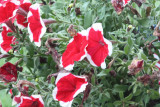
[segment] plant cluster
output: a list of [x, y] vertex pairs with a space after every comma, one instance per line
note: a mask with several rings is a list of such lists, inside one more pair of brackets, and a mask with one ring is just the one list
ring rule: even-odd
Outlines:
[[[0, 92], [6, 92], [6, 96], [0, 97], [0, 107], [14, 106], [23, 107], [60, 107], [58, 106], [67, 107], [100, 107], [148, 107], [152, 106], [156, 107], [160, 107], [159, 97], [160, 69], [160, 28], [159, 30], [160, 22], [160, 1], [152, 0], [52, 0], [31, 0], [0, 0], [0, 83]], [[3, 99], [12, 99], [10, 103]]]

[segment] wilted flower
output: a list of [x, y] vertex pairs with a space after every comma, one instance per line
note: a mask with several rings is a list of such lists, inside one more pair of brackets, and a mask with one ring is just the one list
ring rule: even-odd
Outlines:
[[140, 71], [143, 69], [143, 62], [145, 61], [142, 60], [134, 59], [128, 67], [129, 72], [130, 70], [129, 74], [131, 75], [135, 75]]
[[0, 79], [1, 79], [6, 82], [10, 82], [17, 81], [17, 70], [16, 66], [9, 62], [8, 62], [1, 67], [0, 68]]
[[60, 101], [60, 105], [63, 107], [71, 107], [71, 105], [73, 101], [74, 97], [78, 96], [77, 95], [85, 90], [88, 83], [86, 78], [82, 76], [76, 76], [70, 73], [59, 73], [58, 75], [55, 83], [57, 87], [53, 90], [53, 96], [54, 100]]
[[123, 0], [111, 0], [112, 4], [112, 5], [117, 13], [118, 14], [120, 14], [123, 10], [124, 6], [123, 5]]
[[69, 36], [76, 36], [77, 33], [75, 29], [74, 30], [74, 25], [70, 25], [68, 29], [67, 28], [67, 32], [71, 35]]
[[149, 84], [151, 80], [151, 76], [147, 74], [144, 75], [137, 78], [137, 81], [139, 81], [143, 83], [145, 85]]
[[126, 5], [127, 4], [132, 0], [111, 0], [112, 5], [117, 13], [118, 14], [120, 14], [123, 10]]

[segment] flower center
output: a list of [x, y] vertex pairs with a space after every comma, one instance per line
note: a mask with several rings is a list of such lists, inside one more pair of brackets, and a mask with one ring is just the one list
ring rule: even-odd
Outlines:
[[37, 106], [38, 104], [37, 100], [36, 102], [35, 100], [32, 104], [33, 107]]
[[100, 40], [99, 43], [103, 46], [106, 44], [104, 42]]

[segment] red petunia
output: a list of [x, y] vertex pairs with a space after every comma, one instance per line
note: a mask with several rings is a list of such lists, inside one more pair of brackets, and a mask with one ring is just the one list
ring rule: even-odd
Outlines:
[[0, 79], [1, 79], [6, 82], [10, 82], [17, 81], [17, 70], [16, 66], [9, 62], [8, 62], [1, 67], [0, 68]]
[[31, 5], [29, 9], [29, 12], [27, 17], [29, 25], [28, 23], [28, 31], [30, 35], [29, 36], [30, 39], [32, 43], [33, 40], [36, 46], [37, 45], [39, 48], [41, 45], [41, 38], [44, 34], [46, 32], [46, 28], [44, 23], [40, 16], [40, 9], [39, 4], [33, 4], [35, 5]]
[[[22, 29], [28, 26], [27, 17], [23, 15], [19, 14], [17, 14], [16, 20], [17, 18], [17, 23], [18, 27]], [[31, 5], [30, 1], [26, 0], [23, 0], [20, 6], [21, 9], [22, 7], [23, 11], [25, 11], [27, 14], [29, 12], [29, 8]]]
[[89, 33], [88, 31], [88, 45], [86, 49], [87, 51], [87, 58], [92, 65], [95, 66], [101, 66], [101, 68], [105, 69], [106, 67], [106, 65], [105, 60], [108, 55], [110, 56], [112, 53], [112, 43], [108, 40], [103, 37], [103, 29], [101, 23], [97, 23], [93, 24], [91, 28], [88, 29]]
[[11, 32], [13, 32], [4, 24], [2, 25], [3, 29], [3, 30], [0, 34], [0, 45], [1, 51], [2, 53], [6, 53], [10, 51], [12, 49], [11, 44], [15, 44], [15, 42], [16, 38], [13, 36], [8, 36], [7, 34]]
[[61, 58], [61, 66], [65, 68], [67, 70], [72, 70], [74, 65], [74, 61], [79, 61], [83, 60], [86, 55], [86, 48], [88, 43], [87, 42], [87, 36], [86, 38], [87, 32], [85, 30], [84, 31], [77, 33], [77, 35], [69, 41], [69, 45], [68, 43], [67, 48], [63, 54]]
[[20, 3], [18, 0], [8, 0], [6, 1], [1, 1], [0, 4], [0, 24], [5, 22], [14, 17], [15, 17], [17, 11], [19, 7]]
[[21, 99], [21, 101], [19, 105], [17, 106], [20, 107], [44, 107], [44, 103], [42, 97], [39, 95], [33, 95], [30, 97], [22, 96]]
[[80, 93], [84, 91], [88, 83], [86, 78], [82, 76], [76, 76], [70, 73], [59, 73], [58, 75], [55, 83], [57, 87], [53, 90], [53, 95], [52, 93], [54, 100], [59, 101], [60, 101], [60, 105], [64, 107], [71, 107], [72, 102], [74, 98], [75, 97]]
[[132, 0], [123, 0], [123, 4], [124, 6], [130, 2]]

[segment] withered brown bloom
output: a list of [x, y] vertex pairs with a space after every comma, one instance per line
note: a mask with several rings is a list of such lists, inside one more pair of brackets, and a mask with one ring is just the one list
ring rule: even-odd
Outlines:
[[147, 74], [144, 75], [137, 78], [137, 81], [141, 82], [145, 85], [149, 84], [151, 81], [151, 76]]
[[129, 72], [130, 70], [129, 74], [131, 75], [135, 75], [143, 69], [143, 62], [145, 61], [142, 60], [134, 59], [128, 67]]

